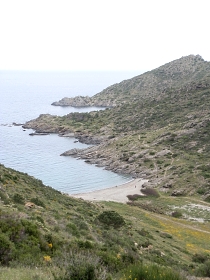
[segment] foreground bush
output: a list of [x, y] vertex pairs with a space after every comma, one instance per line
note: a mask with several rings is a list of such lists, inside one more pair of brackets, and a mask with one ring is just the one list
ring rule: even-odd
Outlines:
[[153, 279], [158, 280], [187, 280], [178, 273], [174, 271], [167, 267], [162, 267], [155, 265], [147, 265], [140, 264], [136, 265], [133, 265], [128, 267], [125, 272], [123, 277], [119, 280], [149, 280]]
[[205, 261], [202, 265], [201, 263], [200, 267], [196, 270], [196, 274], [197, 276], [206, 277], [210, 277], [210, 260]]
[[8, 265], [12, 262], [19, 263], [27, 265], [36, 264], [42, 262], [44, 255], [48, 255], [51, 250], [48, 245], [47, 236], [44, 236], [36, 224], [28, 220], [24, 219], [20, 219], [14, 214], [0, 213], [0, 265]]
[[62, 257], [60, 258], [55, 259], [56, 266], [61, 268], [60, 272], [56, 271], [53, 271], [54, 276], [54, 280], [103, 280], [108, 279], [108, 276], [106, 267], [101, 263], [100, 258], [90, 252], [86, 251], [71, 250], [68, 252], [63, 253]]

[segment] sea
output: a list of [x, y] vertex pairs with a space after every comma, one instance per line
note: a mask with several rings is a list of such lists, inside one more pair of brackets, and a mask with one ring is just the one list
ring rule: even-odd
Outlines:
[[85, 72], [81, 71], [75, 72], [57, 72], [53, 71], [49, 72], [17, 71], [0, 71], [0, 163], [8, 167], [28, 174], [40, 180], [46, 185], [65, 193], [72, 194], [88, 192], [111, 187], [125, 183], [132, 179], [128, 176], [114, 173], [103, 168], [88, 164], [83, 160], [70, 157], [59, 156], [60, 154], [73, 148], [83, 148], [88, 147], [88, 145], [76, 142], [74, 138], [59, 137], [58, 135], [53, 134], [38, 136], [30, 136], [31, 130], [24, 130], [21, 125], [17, 126], [13, 124], [23, 124], [27, 121], [36, 118], [41, 114], [49, 113], [55, 115], [62, 116], [72, 112], [85, 112], [102, 109], [97, 107], [85, 108], [61, 107], [51, 105], [52, 102], [57, 101], [64, 97], [73, 97], [78, 95], [87, 96], [91, 96], [101, 91], [111, 85], [141, 74], [140, 72], [106, 72], [102, 71], [94, 72]]

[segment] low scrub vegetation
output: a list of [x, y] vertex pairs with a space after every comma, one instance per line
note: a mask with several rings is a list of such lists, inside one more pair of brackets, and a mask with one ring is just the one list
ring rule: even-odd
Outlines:
[[[202, 238], [196, 235], [198, 239], [194, 239], [195, 231], [194, 227], [186, 236], [186, 229], [180, 227], [177, 233], [177, 224], [173, 224], [168, 213], [171, 213], [169, 202], [181, 206], [182, 198], [173, 198], [173, 202], [166, 196], [154, 195], [152, 188], [148, 193], [153, 195], [146, 195], [131, 202], [136, 206], [110, 202], [92, 203], [69, 197], [49, 187], [44, 186], [41, 181], [33, 178], [23, 173], [17, 172], [0, 165], [0, 177], [5, 182], [0, 184], [2, 195], [0, 202], [0, 276], [1, 280], [10, 279], [53, 279], [57, 280], [78, 279], [144, 279], [146, 271], [157, 278], [164, 273], [168, 280], [176, 269], [181, 267], [190, 274], [193, 271], [199, 275], [207, 275], [209, 256], [202, 251], [210, 249], [206, 246], [209, 235], [202, 233]], [[159, 213], [169, 218], [165, 221], [158, 218]], [[175, 273], [176, 277], [170, 279], [183, 279]], [[193, 256], [189, 261], [189, 255]], [[197, 254], [193, 252], [196, 248]], [[192, 243], [188, 244], [191, 239]]]
[[141, 264], [137, 264], [139, 265], [133, 265], [127, 268], [123, 275], [122, 280], [150, 280], [154, 279], [161, 280], [186, 280], [188, 279], [183, 276], [182, 276], [177, 272], [171, 269], [167, 269], [164, 267], [159, 266], [152, 264], [145, 265]]
[[179, 211], [175, 211], [173, 212], [172, 213], [172, 217], [178, 218], [182, 217], [182, 213]]

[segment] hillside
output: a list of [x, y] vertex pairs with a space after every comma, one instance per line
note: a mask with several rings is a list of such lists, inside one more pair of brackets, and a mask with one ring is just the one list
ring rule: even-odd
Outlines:
[[200, 88], [206, 88], [210, 86], [210, 63], [203, 60], [201, 56], [188, 55], [189, 56], [181, 58], [166, 64], [158, 68], [128, 80], [125, 80], [120, 83], [112, 85], [101, 92], [91, 97], [87, 97], [78, 96], [74, 98], [70, 98], [66, 97], [59, 101], [52, 103], [52, 105], [61, 106], [114, 106], [129, 102], [133, 102], [140, 99], [156, 98], [158, 99], [172, 91], [175, 92], [186, 92], [193, 91]]
[[146, 274], [144, 279], [183, 280], [188, 274], [188, 279], [194, 279], [190, 275], [208, 276], [210, 255], [210, 246], [209, 242], [210, 230], [209, 223], [210, 217], [209, 204], [191, 197], [179, 198], [155, 192], [146, 192], [146, 196], [127, 204], [108, 202], [92, 203], [70, 197], [42, 184], [42, 182], [28, 175], [0, 165], [0, 276], [1, 280], [12, 279], [61, 279], [131, 279], [131, 273], [134, 280], [136, 273]]
[[38, 132], [48, 132], [74, 136], [82, 142], [96, 144], [96, 146], [83, 150], [76, 150], [68, 151], [62, 154], [85, 159], [87, 162], [98, 165], [119, 173], [130, 174], [134, 177], [149, 179], [148, 186], [156, 188], [172, 196], [200, 195], [203, 200], [209, 201], [210, 193], [210, 167], [209, 163], [210, 139], [209, 129], [210, 123], [210, 63], [205, 61], [199, 56], [190, 55], [171, 62], [156, 69], [110, 87], [92, 97], [91, 100], [97, 101], [94, 105], [100, 105], [97, 100], [104, 100], [114, 107], [104, 110], [88, 113], [72, 113], [62, 117], [47, 115], [42, 115], [36, 119], [26, 123], [23, 128], [32, 128]]
[[[43, 255], [51, 258], [54, 271], [59, 274], [72, 273], [74, 267], [83, 268], [84, 273], [90, 272], [93, 266], [104, 272], [94, 279], [122, 279], [122, 272], [126, 279], [143, 279], [135, 274], [128, 275], [139, 269], [144, 270], [140, 265], [141, 260], [146, 265], [157, 264], [169, 267], [188, 275], [210, 276], [209, 239], [210, 166], [209, 162], [210, 142], [210, 65], [199, 56], [190, 55], [174, 61], [148, 72], [110, 87], [92, 97], [77, 97], [64, 104], [55, 104], [66, 106], [73, 102], [74, 106], [107, 105], [108, 109], [86, 113], [72, 113], [62, 117], [44, 114], [26, 123], [23, 128], [32, 128], [37, 133], [56, 133], [62, 136], [76, 137], [79, 141], [95, 145], [83, 150], [75, 149], [64, 152], [62, 156], [72, 156], [84, 159], [88, 162], [119, 173], [129, 174], [136, 178], [143, 178], [149, 181], [144, 186], [145, 198], [138, 194], [129, 196], [130, 201], [126, 204], [111, 202], [92, 203], [74, 199], [50, 189], [31, 179], [20, 179], [30, 183], [17, 188], [16, 175], [5, 183], [13, 188], [8, 193], [9, 187], [1, 186], [3, 195], [7, 192], [2, 210], [5, 216], [5, 209], [10, 209], [12, 217], [28, 219], [37, 225], [43, 240], [48, 241], [45, 236], [50, 232], [57, 247], [55, 253], [47, 255], [46, 246], [38, 253], [37, 260], [42, 268]], [[27, 211], [24, 205], [26, 201], [34, 201], [36, 207]], [[13, 196], [17, 191], [22, 197], [22, 206], [15, 202]], [[66, 260], [72, 259], [72, 255], [76, 255], [73, 265], [66, 266]], [[157, 275], [164, 275], [159, 272], [146, 279], [158, 279]], [[5, 173], [16, 172], [2, 168]], [[69, 279], [62, 276], [56, 279]], [[60, 265], [59, 258], [65, 265]], [[172, 276], [164, 278], [172, 280]], [[118, 221], [120, 226], [114, 226]], [[9, 204], [6, 197], [10, 197]], [[44, 226], [40, 228], [40, 221]], [[83, 259], [80, 263], [76, 259]], [[153, 267], [148, 270], [152, 273]], [[27, 192], [22, 190], [27, 187]], [[86, 260], [91, 259], [91, 264]]]

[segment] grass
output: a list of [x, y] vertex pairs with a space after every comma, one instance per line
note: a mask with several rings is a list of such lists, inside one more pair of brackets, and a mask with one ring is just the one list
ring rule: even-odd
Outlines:
[[158, 266], [153, 264], [143, 265], [144, 264], [140, 264], [138, 265], [133, 265], [128, 268], [125, 272], [121, 280], [149, 280], [153, 279], [162, 280], [186, 280], [186, 278], [185, 277], [180, 275], [179, 273], [174, 271], [170, 269], [166, 269], [165, 267]]
[[[111, 204], [111, 208], [121, 214], [126, 212], [126, 217], [132, 217], [131, 221], [131, 225], [130, 233], [138, 244], [139, 237], [136, 233], [142, 230], [142, 228], [146, 228], [150, 235], [155, 238], [155, 242], [150, 238], [153, 245], [154, 250], [163, 251], [167, 250], [167, 257], [169, 258], [173, 255], [176, 260], [176, 254], [181, 263], [190, 263], [190, 255], [199, 252], [204, 252], [209, 253], [209, 248], [208, 241], [210, 237], [210, 229], [208, 223], [196, 223], [181, 219], [173, 218], [169, 216], [153, 213], [144, 210], [140, 210], [136, 207], [128, 208], [127, 207], [112, 203], [108, 203]], [[135, 224], [139, 218], [139, 214], [141, 221], [138, 228]], [[171, 238], [164, 238], [167, 234], [171, 236]], [[149, 255], [154, 260], [154, 256]], [[146, 236], [145, 241], [148, 239]], [[166, 198], [165, 204], [167, 200]], [[162, 233], [166, 233], [165, 235]]]
[[20, 267], [16, 268], [5, 267], [1, 267], [0, 270], [0, 279], [3, 280], [47, 280], [53, 280], [54, 278], [51, 272], [49, 267], [35, 268]]

